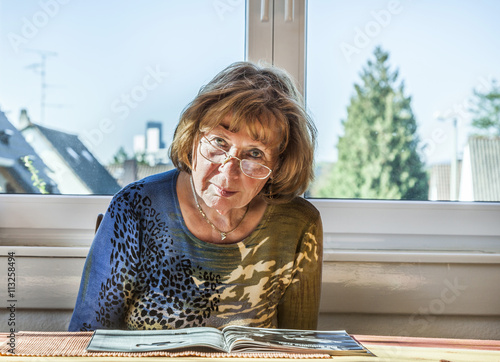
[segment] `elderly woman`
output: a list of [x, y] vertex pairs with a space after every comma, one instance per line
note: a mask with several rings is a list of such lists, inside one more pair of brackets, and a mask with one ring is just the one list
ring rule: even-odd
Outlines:
[[289, 77], [279, 69], [261, 67], [245, 61], [229, 66], [204, 87], [184, 111], [178, 124], [170, 151], [175, 170], [151, 176], [128, 185], [115, 195], [96, 234], [85, 265], [78, 297], [69, 330], [92, 330], [100, 328], [129, 329], [159, 329], [210, 326], [220, 328], [230, 324], [263, 327], [314, 329], [317, 323], [321, 280], [322, 254], [322, 227], [319, 213], [310, 203], [298, 196], [305, 191], [312, 176], [315, 129], [304, 108], [300, 95]]

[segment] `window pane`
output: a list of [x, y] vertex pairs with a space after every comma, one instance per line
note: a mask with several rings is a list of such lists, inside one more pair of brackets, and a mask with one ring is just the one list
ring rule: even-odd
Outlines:
[[307, 101], [319, 130], [316, 179], [309, 192], [310, 197], [384, 199], [486, 201], [500, 201], [500, 82], [500, 69], [497, 64], [500, 57], [500, 3], [496, 1], [377, 1], [373, 0], [333, 1], [308, 0], [307, 56]]
[[0, 1], [0, 193], [19, 193], [113, 194], [125, 183], [171, 168], [167, 153], [180, 112], [195, 96], [199, 88], [230, 63], [244, 59], [245, 39], [245, 1], [222, 2], [201, 0], [179, 1], [147, 0], [67, 1], [60, 0], [28, 1]]

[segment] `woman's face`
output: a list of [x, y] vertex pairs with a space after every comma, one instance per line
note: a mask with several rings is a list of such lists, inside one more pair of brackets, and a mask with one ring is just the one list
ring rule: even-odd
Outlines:
[[[192, 174], [197, 193], [207, 206], [216, 210], [223, 215], [234, 209], [241, 208], [249, 204], [261, 190], [271, 175], [263, 179], [255, 179], [244, 174], [240, 167], [240, 160], [231, 157], [226, 163], [213, 163], [206, 159], [200, 152], [200, 141], [194, 147], [194, 154]], [[229, 131], [226, 124], [221, 124], [209, 132], [203, 135], [201, 142], [208, 142], [218, 146], [232, 156], [253, 161], [264, 165], [272, 170], [276, 163], [277, 153], [275, 148], [271, 149], [260, 141], [254, 141], [244, 129], [235, 133]]]

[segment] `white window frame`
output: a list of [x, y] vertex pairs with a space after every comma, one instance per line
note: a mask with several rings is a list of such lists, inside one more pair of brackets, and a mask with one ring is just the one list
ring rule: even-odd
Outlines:
[[[454, 260], [462, 262], [476, 261], [500, 262], [500, 203], [432, 202], [399, 201], [337, 200], [313, 200], [312, 203], [320, 210], [323, 220], [328, 260], [372, 260], [407, 261], [410, 256], [418, 254], [420, 261], [441, 259], [446, 260], [452, 253]], [[92, 239], [96, 215], [105, 211], [112, 196], [26, 195], [10, 195], [0, 194], [0, 247], [3, 253], [14, 248], [30, 254], [30, 247], [37, 246], [37, 253], [47, 253], [54, 256], [63, 255], [85, 256]], [[253, 61], [262, 61], [284, 67], [297, 79], [303, 90], [305, 82], [305, 58], [306, 0], [248, 0], [247, 5], [247, 41], [246, 58]], [[438, 244], [429, 248], [428, 238]]]

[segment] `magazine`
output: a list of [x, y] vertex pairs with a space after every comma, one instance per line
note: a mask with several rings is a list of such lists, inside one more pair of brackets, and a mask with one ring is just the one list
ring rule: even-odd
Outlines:
[[108, 330], [100, 329], [95, 331], [86, 349], [92, 352], [141, 352], [166, 350], [171, 351], [191, 351], [239, 353], [318, 353], [334, 355], [374, 355], [344, 331], [323, 331], [259, 328], [239, 326], [228, 326], [221, 330], [209, 327], [200, 327], [172, 330], [146, 330], [142, 331]]

